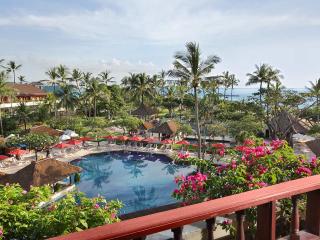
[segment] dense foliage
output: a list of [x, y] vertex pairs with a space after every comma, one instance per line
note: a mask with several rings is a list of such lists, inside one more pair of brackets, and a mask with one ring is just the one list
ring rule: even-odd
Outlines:
[[[176, 181], [178, 188], [174, 191], [173, 196], [187, 204], [213, 199], [219, 198], [275, 184], [287, 181], [320, 173], [320, 162], [318, 158], [306, 159], [302, 156], [296, 156], [292, 148], [288, 146], [286, 142], [279, 140], [272, 141], [269, 145], [259, 140], [256, 141], [247, 139], [243, 145], [232, 148], [227, 148], [222, 144], [215, 144], [213, 148], [213, 153], [217, 155], [214, 159], [228, 159], [228, 163], [218, 166], [211, 161], [187, 158], [179, 161], [188, 161], [197, 166], [200, 172], [187, 176], [177, 176]], [[279, 218], [288, 219], [290, 212], [290, 205], [285, 201], [280, 201], [278, 213], [282, 215]], [[256, 218], [254, 214], [254, 209], [248, 210], [247, 220], [249, 223], [249, 228], [254, 231]], [[178, 159], [182, 156], [178, 156]]]
[[123, 205], [118, 201], [106, 201], [103, 197], [93, 198], [88, 198], [81, 194], [76, 193], [67, 195], [65, 198], [46, 207], [39, 207], [39, 204], [49, 200], [52, 194], [50, 188], [46, 186], [42, 187], [34, 187], [28, 192], [24, 190], [18, 185], [8, 185], [4, 186], [0, 186], [0, 239], [43, 239], [76, 231], [80, 231], [101, 225], [120, 221], [117, 217], [118, 210]]

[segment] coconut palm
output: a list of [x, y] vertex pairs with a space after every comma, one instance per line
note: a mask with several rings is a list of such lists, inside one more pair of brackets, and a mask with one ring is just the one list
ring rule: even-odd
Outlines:
[[240, 80], [236, 78], [234, 74], [231, 74], [230, 77], [230, 82], [231, 92], [230, 94], [231, 98], [231, 102], [233, 99], [233, 92], [234, 86], [237, 86], [239, 84]]
[[101, 83], [98, 78], [92, 78], [89, 82], [87, 87], [86, 92], [87, 99], [92, 100], [93, 104], [94, 113], [94, 117], [98, 116], [97, 115], [97, 100], [100, 98], [109, 98], [109, 92], [105, 84]]
[[307, 95], [312, 98], [316, 100], [315, 101], [317, 112], [317, 123], [319, 123], [320, 119], [319, 106], [320, 108], [320, 78], [313, 82], [310, 81], [310, 83], [311, 87], [307, 87], [308, 92]]
[[58, 81], [59, 75], [58, 75], [56, 67], [53, 67], [49, 69], [45, 74], [49, 77], [49, 81], [48, 81], [53, 87], [53, 93], [57, 92], [56, 91], [56, 86], [58, 83]]
[[125, 77], [122, 81], [122, 83], [125, 87], [125, 89], [131, 92], [133, 98], [137, 100], [142, 104], [144, 104], [145, 97], [150, 98], [155, 95], [155, 88], [152, 81], [151, 77], [144, 73], [135, 74], [131, 72], [129, 77]]
[[210, 56], [203, 60], [201, 58], [201, 52], [198, 44], [194, 42], [188, 42], [186, 45], [187, 52], [178, 52], [174, 55], [175, 60], [173, 64], [175, 68], [169, 72], [171, 76], [176, 77], [180, 79], [185, 80], [190, 84], [193, 89], [195, 104], [196, 131], [197, 130], [199, 148], [198, 155], [200, 158], [201, 154], [201, 136], [200, 129], [199, 116], [198, 89], [202, 81], [205, 80], [214, 68], [216, 64], [220, 62], [220, 58], [217, 56]]
[[[14, 91], [11, 87], [10, 89], [6, 83], [8, 79], [8, 76], [6, 72], [5, 71], [1, 71], [0, 74], [0, 104], [2, 104], [5, 97], [6, 97], [10, 96], [14, 94]], [[2, 116], [1, 107], [0, 108], [0, 125], [1, 135], [5, 134], [4, 133], [2, 120]]]
[[60, 79], [60, 81], [65, 82], [68, 80], [69, 72], [69, 70], [67, 66], [61, 64], [57, 67], [56, 68], [56, 72], [58, 76]]
[[284, 76], [280, 75], [280, 70], [272, 68], [272, 67], [267, 64], [263, 64], [259, 66], [255, 65], [256, 70], [252, 73], [248, 73], [247, 76], [248, 76], [248, 80], [246, 84], [247, 86], [257, 84], [259, 84], [259, 95], [260, 105], [262, 106], [263, 85], [263, 84], [267, 84], [267, 95], [270, 88], [270, 84], [273, 82], [278, 82]]
[[99, 75], [100, 79], [101, 77], [102, 82], [104, 82], [107, 86], [109, 83], [113, 83], [116, 81], [111, 80], [115, 78], [111, 76], [111, 72], [106, 69], [106, 70], [101, 72]]
[[66, 112], [68, 113], [68, 110], [74, 110], [78, 100], [78, 95], [75, 86], [70, 84], [67, 84], [63, 82], [59, 84], [59, 88], [62, 90], [56, 93], [56, 94], [60, 101], [59, 102], [59, 106], [63, 106], [64, 107]]
[[20, 69], [23, 66], [20, 64], [18, 65], [14, 62], [16, 61], [9, 61], [7, 64], [7, 71], [8, 73], [12, 73], [13, 75], [13, 82], [16, 83], [16, 71]]
[[80, 95], [81, 91], [81, 82], [83, 79], [83, 73], [78, 69], [73, 69], [72, 74], [71, 72], [71, 77], [68, 79], [72, 82], [74, 82], [79, 92]]
[[25, 76], [20, 75], [18, 78], [18, 79], [20, 83], [21, 84], [22, 84], [26, 82], [27, 82]]
[[27, 106], [23, 103], [22, 104], [21, 102], [16, 110], [17, 115], [19, 119], [20, 124], [22, 122], [24, 126], [24, 130], [28, 129], [27, 128], [27, 123], [30, 118], [30, 115], [31, 113]]

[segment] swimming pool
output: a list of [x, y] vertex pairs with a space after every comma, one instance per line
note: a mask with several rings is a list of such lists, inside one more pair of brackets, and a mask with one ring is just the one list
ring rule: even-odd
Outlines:
[[87, 194], [88, 197], [95, 197], [99, 195], [103, 196], [107, 199], [119, 199], [126, 205], [121, 209], [121, 214], [125, 214], [175, 203], [177, 201], [171, 195], [176, 185], [174, 182], [174, 177], [182, 174], [186, 175], [195, 170], [192, 166], [182, 166], [171, 163], [170, 158], [164, 155], [138, 152], [128, 152], [119, 151], [115, 152], [110, 152], [88, 155], [78, 160], [72, 162], [72, 164], [79, 166], [84, 169], [81, 175], [81, 179], [77, 186], [79, 190]]

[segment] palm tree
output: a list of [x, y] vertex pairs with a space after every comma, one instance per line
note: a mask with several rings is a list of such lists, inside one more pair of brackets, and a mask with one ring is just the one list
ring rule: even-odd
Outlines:
[[234, 74], [231, 74], [230, 77], [231, 92], [230, 94], [231, 96], [231, 102], [233, 99], [233, 92], [234, 86], [237, 86], [240, 81], [240, 80], [236, 78]]
[[58, 76], [62, 82], [66, 82], [68, 80], [69, 70], [67, 66], [61, 64], [57, 67], [56, 68], [56, 72]]
[[198, 44], [194, 42], [188, 42], [186, 45], [187, 52], [178, 52], [174, 55], [175, 60], [173, 64], [175, 69], [170, 71], [170, 75], [178, 78], [184, 80], [188, 81], [192, 88], [194, 93], [195, 107], [196, 129], [197, 131], [199, 148], [198, 149], [198, 157], [201, 157], [201, 138], [199, 118], [198, 88], [203, 80], [206, 80], [208, 74], [214, 69], [215, 65], [220, 62], [220, 58], [217, 56], [210, 56], [205, 60], [201, 60], [201, 52]]
[[106, 69], [106, 70], [101, 72], [99, 75], [99, 76], [103, 82], [107, 85], [109, 84], [107, 83], [113, 83], [116, 81], [111, 80], [115, 78], [110, 76], [111, 72]]
[[229, 71], [225, 71], [227, 72], [223, 72], [221, 77], [221, 81], [224, 87], [224, 101], [226, 98], [226, 93], [227, 89], [231, 86], [231, 78], [232, 74], [229, 74]]
[[58, 75], [56, 67], [53, 67], [49, 69], [46, 73], [46, 74], [49, 78], [49, 83], [52, 84], [53, 88], [53, 93], [57, 92], [56, 91], [56, 86], [58, 83], [58, 81], [59, 75]]
[[57, 92], [56, 94], [60, 101], [59, 105], [64, 107], [67, 114], [68, 112], [68, 110], [74, 110], [76, 103], [77, 105], [78, 96], [74, 85], [68, 84], [62, 82], [62, 83], [59, 84], [61, 91]]
[[319, 123], [320, 119], [319, 107], [320, 103], [320, 78], [316, 80], [315, 83], [314, 83], [310, 81], [311, 87], [307, 87], [308, 92], [307, 95], [312, 98], [315, 98], [315, 102], [317, 111], [317, 123]]
[[83, 73], [78, 69], [73, 69], [72, 74], [71, 72], [71, 77], [68, 79], [72, 82], [75, 82], [75, 84], [79, 92], [80, 95], [81, 93], [81, 82], [83, 79]]
[[16, 109], [20, 124], [22, 121], [24, 125], [24, 130], [28, 129], [27, 128], [27, 122], [30, 118], [30, 112], [26, 105], [24, 103], [20, 103], [17, 109]]
[[[14, 90], [8, 87], [6, 83], [7, 82], [8, 76], [6, 72], [5, 71], [1, 71], [0, 74], [0, 106], [3, 102], [4, 98], [9, 96], [12, 95], [13, 95]], [[4, 133], [3, 126], [2, 117], [1, 106], [0, 108], [0, 125], [1, 135], [5, 134]]]
[[149, 76], [144, 73], [135, 74], [131, 72], [129, 77], [125, 77], [122, 81], [122, 83], [125, 87], [125, 89], [131, 92], [133, 98], [139, 100], [140, 104], [144, 104], [145, 97], [150, 98], [154, 96], [155, 90], [153, 83], [152, 85], [152, 80]]
[[247, 82], [246, 85], [248, 86], [257, 84], [261, 85], [259, 87], [259, 95], [260, 105], [262, 106], [262, 94], [263, 88], [262, 90], [263, 85], [267, 80], [268, 79], [269, 67], [267, 64], [263, 64], [259, 66], [257, 65], [255, 65], [256, 70], [251, 74], [252, 73], [248, 73], [247, 76], [249, 77]]
[[18, 65], [13, 61], [9, 61], [7, 64], [7, 72], [10, 73], [12, 72], [13, 74], [13, 81], [15, 85], [16, 82], [16, 71], [21, 68], [22, 65], [20, 65], [22, 64]]
[[88, 99], [92, 99], [94, 111], [94, 117], [98, 116], [97, 115], [97, 99], [100, 98], [109, 98], [109, 92], [105, 84], [101, 83], [98, 78], [92, 78], [89, 83], [86, 90], [86, 94]]
[[22, 84], [26, 82], [27, 82], [25, 78], [25, 76], [20, 75], [18, 78], [18, 79], [20, 83], [21, 84]]

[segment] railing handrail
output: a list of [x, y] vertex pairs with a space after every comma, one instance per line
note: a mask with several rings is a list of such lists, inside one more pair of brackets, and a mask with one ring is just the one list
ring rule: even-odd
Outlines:
[[53, 238], [50, 240], [106, 240], [104, 239], [120, 240], [136, 238], [167, 230], [176, 228], [199, 221], [208, 219], [242, 210], [264, 204], [270, 202], [286, 198], [320, 189], [320, 175], [317, 175], [290, 181], [255, 190], [245, 192], [196, 204], [175, 209], [127, 220], [112, 224], [109, 224], [79, 232]]

